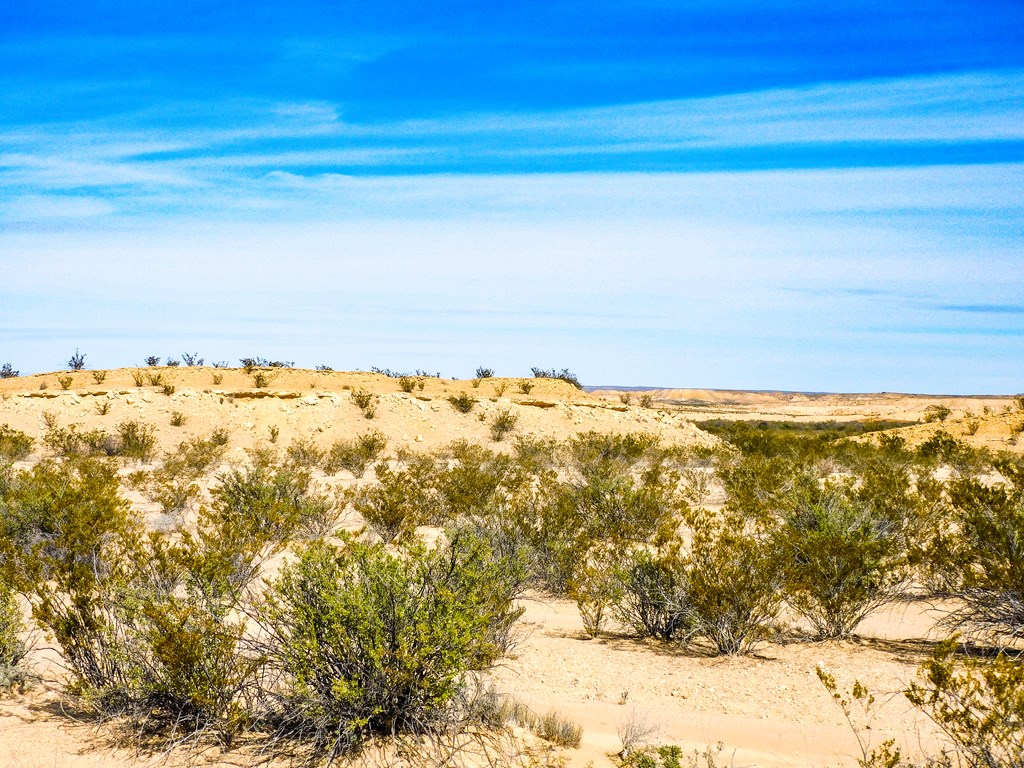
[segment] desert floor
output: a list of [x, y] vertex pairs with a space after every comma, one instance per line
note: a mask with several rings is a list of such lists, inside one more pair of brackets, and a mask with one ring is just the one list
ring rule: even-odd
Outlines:
[[[238, 369], [164, 368], [110, 371], [100, 383], [90, 370], [76, 373], [65, 390], [55, 373], [0, 381], [0, 421], [40, 439], [49, 423], [108, 429], [129, 418], [155, 425], [161, 449], [221, 427], [230, 433], [229, 461], [244, 460], [246, 448], [269, 443], [273, 431], [280, 447], [298, 438], [325, 444], [375, 428], [389, 437], [389, 450], [430, 450], [460, 439], [491, 445], [486, 419], [505, 408], [519, 415], [519, 433], [562, 438], [579, 431], [656, 432], [666, 442], [714, 444], [715, 439], [692, 424], [706, 418], [804, 420], [921, 419], [927, 406], [942, 403], [953, 411], [941, 427], [957, 438], [994, 449], [1020, 450], [1011, 433], [1010, 398], [927, 397], [895, 394], [823, 395], [677, 390], [652, 391], [653, 407], [639, 407], [637, 392], [626, 406], [617, 391], [581, 392], [560, 381], [526, 380], [531, 392], [521, 392], [521, 379], [489, 379], [479, 383], [426, 378], [422, 389], [402, 393], [396, 380], [376, 374], [275, 370], [264, 388], [254, 388], [252, 376]], [[790, 629], [749, 657], [728, 658], [678, 651], [611, 631], [602, 639], [586, 639], [574, 604], [537, 593], [526, 601], [518, 649], [493, 675], [493, 682], [540, 713], [554, 708], [584, 726], [582, 747], [564, 753], [570, 765], [611, 765], [620, 745], [618, 730], [629, 721], [650, 725], [652, 743], [677, 743], [689, 751], [722, 742], [721, 760], [740, 766], [851, 766], [859, 754], [857, 738], [814, 672], [819, 664], [831, 672], [845, 689], [858, 679], [875, 693], [881, 705], [865, 734], [875, 745], [892, 736], [911, 752], [937, 738], [930, 725], [901, 695], [928, 652], [943, 605], [906, 601], [868, 617], [855, 642], [799, 643]], [[234, 765], [245, 760], [231, 755], [141, 755], [113, 744], [110, 729], [78, 720], [64, 708], [58, 689], [60, 666], [42, 638], [35, 656], [43, 681], [31, 690], [0, 701], [0, 765], [22, 768], [76, 768], [183, 763], [193, 758], [201, 765]], [[466, 415], [455, 412], [444, 398], [462, 390], [481, 400], [476, 410]], [[368, 421], [350, 399], [361, 388], [377, 395], [375, 418]], [[899, 429], [911, 442], [924, 440], [939, 424], [923, 424]], [[163, 374], [162, 385], [136, 384], [133, 375]], [[345, 472], [322, 483], [346, 485], [358, 482]], [[143, 497], [126, 494], [149, 515], [157, 514]], [[174, 411], [185, 417], [181, 427], [169, 425]], [[36, 454], [23, 467], [44, 454], [37, 444]]]

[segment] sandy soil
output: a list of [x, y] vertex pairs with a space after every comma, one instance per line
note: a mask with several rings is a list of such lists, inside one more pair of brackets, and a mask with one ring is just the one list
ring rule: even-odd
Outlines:
[[[280, 447], [307, 437], [326, 447], [334, 440], [377, 429], [389, 437], [389, 449], [432, 449], [459, 439], [490, 444], [487, 421], [506, 408], [519, 416], [518, 433], [561, 438], [586, 429], [608, 432], [654, 431], [669, 443], [713, 445], [716, 441], [691, 422], [714, 417], [805, 420], [885, 418], [919, 420], [928, 405], [942, 403], [954, 411], [944, 424], [918, 425], [901, 430], [912, 442], [925, 439], [940, 427], [976, 445], [1019, 451], [1012, 429], [1021, 414], [1004, 412], [1012, 398], [940, 398], [905, 395], [810, 395], [672, 390], [654, 392], [655, 408], [622, 405], [618, 392], [583, 393], [560, 381], [527, 381], [535, 387], [527, 394], [520, 391], [520, 380], [489, 379], [479, 383], [426, 378], [421, 391], [401, 392], [397, 380], [374, 374], [276, 370], [266, 387], [254, 388], [251, 374], [202, 367], [109, 371], [98, 384], [90, 371], [76, 373], [65, 391], [54, 373], [0, 381], [0, 421], [39, 438], [51, 423], [110, 429], [131, 418], [155, 425], [161, 448], [171, 449], [184, 439], [224, 427], [230, 434], [229, 460], [242, 459], [247, 448], [268, 442], [275, 427]], [[926, 652], [942, 607], [907, 601], [868, 617], [856, 642], [809, 643], [782, 636], [746, 658], [719, 658], [627, 637], [614, 627], [602, 640], [585, 639], [574, 604], [536, 594], [527, 600], [517, 652], [492, 675], [496, 685], [540, 713], [553, 708], [584, 725], [583, 744], [565, 753], [571, 765], [610, 765], [621, 746], [618, 732], [628, 719], [658, 727], [650, 740], [693, 748], [723, 742], [722, 757], [738, 766], [851, 766], [859, 750], [853, 733], [815, 675], [815, 666], [824, 665], [846, 689], [858, 678], [883, 702], [868, 734], [875, 745], [892, 736], [908, 747], [932, 744], [936, 737], [928, 722], [900, 696]], [[22, 768], [82, 768], [155, 764], [166, 756], [139, 755], [111, 744], [109, 731], [77, 721], [61, 708], [52, 651], [36, 656], [46, 681], [31, 691], [0, 701], [0, 765]], [[377, 394], [376, 415], [369, 421], [352, 401], [352, 391], [361, 388]], [[444, 398], [465, 391], [480, 401], [471, 414], [458, 414]], [[174, 393], [165, 394], [162, 385], [136, 386], [133, 374], [161, 374]], [[201, 764], [228, 765], [236, 758], [205, 758]], [[182, 427], [170, 426], [174, 411], [185, 416]], [[972, 435], [966, 426], [972, 417], [980, 422]], [[183, 755], [172, 755], [170, 765], [187, 760]], [[150, 513], [142, 498], [129, 497]]]

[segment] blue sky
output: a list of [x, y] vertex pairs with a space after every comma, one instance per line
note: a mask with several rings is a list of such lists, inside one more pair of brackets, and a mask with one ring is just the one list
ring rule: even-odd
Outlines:
[[1008, 393], [1024, 390], [1024, 7], [1018, 2], [698, 2], [377, 3], [15, 2], [0, 6], [0, 360], [24, 372], [59, 369], [77, 346], [94, 368], [139, 364], [144, 356], [197, 351], [212, 361], [256, 355], [345, 368], [425, 369], [462, 377], [484, 364], [505, 375], [525, 375], [531, 366], [571, 368], [587, 383], [807, 390]]

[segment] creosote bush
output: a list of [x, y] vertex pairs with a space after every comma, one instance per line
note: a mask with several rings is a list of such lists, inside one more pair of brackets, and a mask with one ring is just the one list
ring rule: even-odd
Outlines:
[[890, 522], [873, 515], [868, 505], [840, 487], [813, 483], [794, 491], [792, 503], [777, 534], [786, 574], [786, 596], [791, 607], [810, 622], [819, 638], [839, 638], [849, 636], [868, 613], [896, 596], [905, 583], [907, 552], [899, 533]]
[[364, 475], [366, 468], [375, 462], [380, 458], [387, 446], [387, 437], [379, 431], [369, 431], [350, 440], [340, 440], [335, 442], [327, 453], [323, 463], [323, 470], [329, 474], [334, 474], [343, 469], [350, 471], [355, 477], [360, 478]]
[[100, 430], [81, 431], [73, 424], [64, 429], [51, 424], [43, 439], [43, 444], [56, 455], [66, 457], [99, 456], [119, 456], [144, 462], [148, 462], [155, 452], [156, 438], [152, 427], [135, 421], [129, 420], [121, 423], [113, 434]]
[[1024, 766], [1024, 667], [1019, 660], [1002, 653], [990, 660], [958, 660], [955, 655], [957, 640], [952, 638], [938, 646], [932, 657], [923, 664], [918, 673], [919, 681], [914, 682], [905, 693], [910, 702], [927, 714], [952, 742], [963, 764], [982, 767], [1017, 768]]
[[748, 531], [745, 520], [732, 517], [716, 522], [706, 517], [698, 520], [694, 528], [686, 566], [688, 578], [688, 598], [697, 633], [711, 641], [718, 652], [725, 654], [741, 654], [749, 652], [758, 643], [771, 635], [781, 606], [783, 580], [776, 548], [770, 538], [756, 531]]
[[477, 401], [467, 393], [463, 392], [456, 396], [449, 396], [447, 399], [453, 409], [460, 413], [467, 414], [473, 409]]
[[437, 504], [434, 490], [425, 483], [421, 482], [414, 468], [394, 470], [385, 463], [379, 463], [375, 470], [377, 482], [356, 491], [352, 498], [352, 506], [362, 517], [370, 528], [385, 542], [410, 539], [416, 528], [428, 521]]
[[514, 564], [496, 558], [482, 541], [461, 534], [431, 550], [414, 543], [393, 552], [381, 544], [366, 544], [346, 537], [339, 546], [318, 542], [305, 549], [297, 562], [286, 567], [258, 611], [269, 640], [265, 651], [270, 665], [281, 672], [279, 688], [272, 692], [273, 719], [278, 735], [304, 739], [329, 759], [354, 750], [370, 735], [425, 734], [447, 719], [464, 687], [469, 673], [487, 669], [507, 651], [508, 630], [522, 612], [513, 605]]
[[0, 586], [0, 692], [26, 687], [32, 677], [25, 664], [25, 659], [28, 654], [29, 646], [23, 638], [26, 629], [22, 616], [21, 608], [12, 589], [6, 583]]
[[518, 422], [518, 416], [509, 409], [506, 409], [496, 414], [492, 419], [489, 425], [492, 439], [497, 442], [502, 441], [508, 434], [514, 430]]
[[19, 461], [28, 457], [31, 453], [35, 441], [30, 436], [5, 424], [0, 424], [0, 459], [6, 459], [12, 461]]
[[963, 603], [946, 621], [961, 629], [1010, 637], [1024, 637], [1024, 464], [1006, 459], [996, 463], [1005, 483], [990, 485], [971, 477], [954, 480], [947, 489], [953, 513], [953, 527], [939, 540], [940, 548], [945, 554], [945, 569], [954, 571], [950, 589]]
[[560, 380], [570, 384], [577, 389], [582, 389], [583, 387], [576, 375], [564, 368], [560, 370], [554, 369], [535, 368], [531, 368], [532, 373], [535, 378], [547, 378]]
[[640, 550], [627, 562], [614, 571], [618, 584], [613, 610], [619, 621], [639, 634], [667, 641], [688, 642], [696, 632], [695, 617], [688, 598], [688, 578], [684, 562], [674, 553], [666, 553], [659, 556]]

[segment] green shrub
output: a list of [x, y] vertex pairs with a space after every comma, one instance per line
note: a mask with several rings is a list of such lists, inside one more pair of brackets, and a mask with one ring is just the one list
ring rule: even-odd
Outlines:
[[173, 411], [170, 418], [170, 425], [175, 427], [179, 427], [184, 425], [187, 419], [187, 417], [182, 413], [178, 411]]
[[618, 620], [638, 633], [666, 641], [688, 642], [695, 633], [695, 618], [688, 599], [688, 578], [684, 562], [674, 553], [656, 556], [641, 549], [615, 571], [619, 586], [614, 612]]
[[530, 480], [513, 460], [479, 445], [466, 442], [455, 442], [437, 462], [427, 457], [420, 457], [408, 466], [417, 483], [436, 490], [439, 508], [429, 522], [441, 523], [463, 517], [487, 516], [507, 503], [508, 497]]
[[28, 597], [35, 621], [55, 639], [79, 688], [105, 691], [125, 685], [128, 674], [117, 645], [118, 628], [114, 595], [125, 590], [135, 570], [128, 554], [136, 548], [141, 535], [141, 523], [120, 494], [116, 466], [104, 460], [79, 459], [59, 463], [45, 459], [28, 471], [17, 474], [0, 499], [4, 579]]
[[548, 370], [534, 367], [530, 369], [535, 378], [547, 378], [560, 380], [570, 384], [577, 389], [583, 389], [582, 385], [576, 375], [564, 368], [559, 371], [555, 369]]
[[254, 388], [263, 388], [267, 387], [270, 381], [269, 375], [264, 371], [255, 371], [252, 375]]
[[175, 385], [168, 383], [164, 383], [161, 388], [161, 392], [166, 396], [172, 396], [176, 391]]
[[341, 440], [334, 443], [326, 456], [324, 463], [324, 470], [329, 474], [335, 474], [342, 469], [350, 471], [355, 477], [360, 478], [364, 475], [366, 468], [380, 458], [387, 446], [387, 437], [379, 431], [370, 431], [350, 440]]
[[946, 620], [955, 626], [982, 632], [1024, 637], [1024, 481], [1024, 473], [1010, 461], [1004, 461], [998, 466], [1008, 482], [991, 486], [973, 478], [963, 478], [949, 484], [948, 492], [953, 513], [954, 530], [948, 544], [949, 567], [957, 570], [956, 593], [964, 605]]
[[216, 520], [216, 528], [227, 536], [235, 529], [237, 538], [249, 538], [254, 551], [266, 545], [283, 546], [297, 537], [314, 538], [330, 529], [337, 517], [338, 511], [334, 502], [319, 494], [308, 472], [287, 464], [274, 465], [257, 455], [251, 466], [235, 468], [217, 477], [220, 483], [211, 490], [213, 501], [212, 516], [206, 519]]
[[476, 404], [476, 400], [466, 393], [461, 393], [456, 396], [449, 396], [447, 400], [455, 410], [461, 413], [466, 414], [470, 412]]
[[963, 764], [970, 766], [1002, 768], [1021, 768], [1024, 764], [1024, 664], [1002, 652], [993, 659], [969, 659], [961, 662], [955, 658], [956, 640], [952, 639], [938, 646], [932, 657], [918, 671], [921, 682], [915, 682], [906, 693], [908, 700], [927, 714], [952, 742]]
[[31, 453], [34, 442], [33, 438], [24, 433], [12, 428], [4, 423], [0, 428], [0, 458], [12, 461], [18, 461], [27, 458]]
[[12, 364], [8, 362], [0, 366], [0, 379], [5, 379], [16, 378], [20, 375], [20, 371], [13, 369]]
[[924, 419], [925, 423], [937, 421], [942, 422], [951, 415], [952, 411], [949, 407], [939, 404], [934, 404], [926, 407], [924, 413]]
[[108, 373], [104, 370], [96, 370], [92, 372], [92, 376], [96, 384], [100, 384], [104, 382]]
[[193, 502], [199, 499], [200, 491], [197, 481], [208, 473], [223, 457], [228, 435], [222, 430], [215, 430], [208, 439], [196, 438], [180, 443], [175, 452], [165, 455], [162, 465], [147, 476], [141, 487], [151, 501], [159, 503], [164, 514], [175, 514], [184, 510]]
[[509, 409], [506, 409], [496, 414], [491, 421], [490, 428], [492, 439], [496, 442], [502, 441], [508, 434], [514, 430], [518, 421], [518, 416]]
[[531, 392], [534, 387], [533, 383], [527, 380], [521, 380], [519, 384], [519, 390], [521, 394], [527, 395]]
[[66, 457], [104, 456], [113, 457], [121, 456], [146, 462], [151, 459], [155, 451], [155, 437], [152, 427], [133, 421], [127, 421], [118, 426], [116, 433], [110, 434], [100, 429], [81, 432], [77, 425], [72, 424], [65, 428], [53, 426], [48, 430], [43, 439], [43, 444], [56, 455]]
[[715, 521], [708, 516], [697, 517], [687, 563], [689, 600], [697, 632], [711, 641], [720, 654], [746, 654], [759, 642], [771, 634], [781, 603], [783, 580], [777, 551], [770, 537], [748, 530], [744, 520], [735, 516]]
[[213, 730], [226, 740], [253, 721], [251, 698], [255, 695], [255, 676], [263, 661], [243, 651], [244, 622], [228, 619], [196, 597], [165, 596], [145, 603], [140, 615], [138, 645], [130, 651], [130, 660], [140, 667], [135, 684], [129, 693], [128, 714], [136, 719], [144, 719], [148, 729], [168, 729], [175, 734]]
[[415, 378], [410, 376], [401, 376], [399, 379], [399, 384], [401, 391], [408, 393], [414, 392], [417, 382]]
[[620, 583], [616, 577], [614, 565], [610, 556], [592, 558], [594, 562], [587, 564], [579, 569], [569, 584], [568, 593], [575, 602], [582, 621], [585, 633], [592, 638], [600, 635], [603, 631], [605, 623], [612, 611], [612, 607], [618, 602], [620, 591]]
[[875, 517], [864, 503], [850, 498], [850, 493], [839, 487], [811, 484], [794, 490], [792, 503], [784, 515], [784, 521], [777, 534], [786, 573], [786, 597], [791, 607], [812, 624], [819, 639], [848, 637], [868, 613], [896, 596], [906, 580], [906, 551], [897, 530], [885, 521]]
[[942, 463], [948, 465], [962, 474], [976, 474], [992, 463], [985, 449], [976, 449], [965, 443], [954, 438], [944, 431], [940, 430], [917, 447], [918, 458], [931, 463]]
[[154, 454], [156, 445], [156, 438], [152, 427], [135, 421], [126, 421], [118, 425], [118, 432], [119, 448], [117, 454], [129, 458], [135, 459], [142, 462], [148, 462]]
[[351, 395], [352, 401], [362, 410], [368, 409], [373, 401], [373, 395], [371, 392], [361, 389], [353, 391]]
[[32, 677], [26, 668], [24, 661], [30, 648], [23, 637], [26, 629], [22, 615], [22, 611], [12, 590], [5, 585], [0, 588], [0, 691], [7, 691], [25, 686]]
[[346, 538], [340, 547], [319, 542], [306, 549], [295, 564], [286, 566], [259, 612], [264, 629], [272, 639], [267, 653], [272, 666], [283, 672], [281, 689], [277, 691], [276, 724], [279, 735], [304, 739], [330, 759], [354, 749], [371, 736], [426, 732], [448, 716], [465, 686], [467, 673], [487, 669], [507, 651], [501, 640], [521, 613], [512, 603], [508, 563], [495, 559], [479, 540], [458, 537], [430, 551], [417, 544], [393, 553], [382, 544], [370, 545]]
[[73, 376], [69, 375], [58, 376], [58, 382], [62, 390], [69, 390], [74, 380]]
[[325, 450], [319, 447], [310, 439], [295, 439], [288, 448], [286, 454], [289, 460], [298, 467], [309, 468], [319, 466], [324, 460], [326, 454]]
[[586, 476], [594, 475], [605, 476], [611, 473], [626, 471], [634, 467], [647, 457], [658, 447], [660, 440], [658, 436], [647, 433], [628, 433], [624, 435], [615, 435], [590, 431], [577, 434], [568, 441], [568, 448], [578, 470]]
[[383, 463], [376, 466], [377, 483], [356, 491], [352, 500], [353, 507], [377, 535], [386, 542], [410, 538], [416, 527], [431, 519], [437, 507], [436, 497], [433, 489], [418, 481], [411, 469], [393, 470]]

